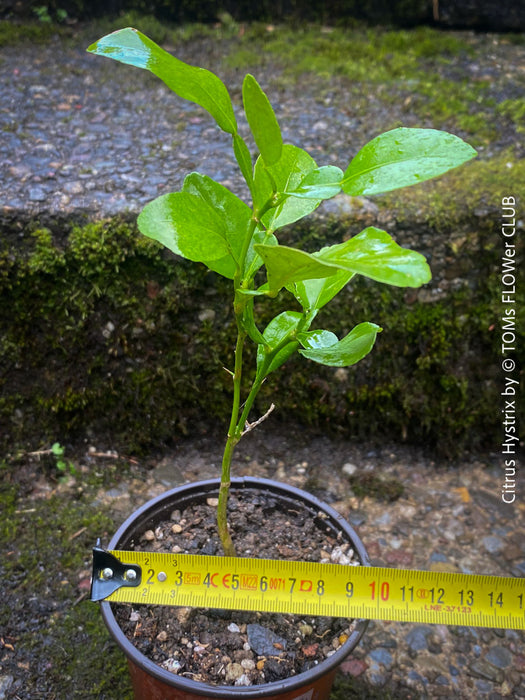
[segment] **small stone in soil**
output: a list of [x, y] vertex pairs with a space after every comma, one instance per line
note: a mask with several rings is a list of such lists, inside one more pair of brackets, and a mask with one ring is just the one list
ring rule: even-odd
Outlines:
[[272, 631], [257, 624], [247, 624], [248, 641], [251, 647], [256, 653], [262, 656], [267, 656], [278, 653], [279, 650], [286, 649], [286, 640], [276, 634]]
[[244, 674], [244, 670], [241, 664], [235, 663], [229, 663], [226, 668], [226, 672], [225, 679], [230, 683], [234, 683]]

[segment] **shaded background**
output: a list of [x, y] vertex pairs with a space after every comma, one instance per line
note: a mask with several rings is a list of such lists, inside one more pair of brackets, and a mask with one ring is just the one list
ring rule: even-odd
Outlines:
[[513, 0], [397, 0], [392, 2], [387, 0], [280, 0], [276, 2], [265, 0], [255, 3], [248, 0], [181, 0], [177, 1], [163, 0], [51, 0], [46, 3], [40, 0], [1, 0], [0, 13], [6, 16], [30, 17], [36, 13], [45, 14], [41, 8], [46, 8], [48, 16], [53, 19], [67, 18], [85, 20], [132, 10], [154, 15], [160, 19], [179, 22], [213, 22], [223, 13], [229, 13], [235, 21], [278, 21], [296, 19], [304, 21], [347, 22], [353, 19], [384, 23], [395, 23], [401, 26], [411, 26], [422, 23], [434, 23], [438, 25], [460, 28], [468, 27], [484, 30], [522, 30], [525, 24], [525, 3]]

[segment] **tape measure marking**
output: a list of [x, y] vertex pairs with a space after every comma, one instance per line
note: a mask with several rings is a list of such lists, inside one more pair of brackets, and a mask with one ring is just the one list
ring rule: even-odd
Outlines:
[[[112, 551], [104, 553], [115, 558], [123, 580], [120, 586], [104, 599], [111, 602], [215, 608], [325, 616], [512, 629], [525, 629], [525, 579], [478, 575], [303, 562], [130, 551]], [[96, 568], [94, 558], [92, 601], [97, 599], [95, 591], [108, 568]], [[142, 575], [126, 582], [126, 566], [133, 572], [139, 567]]]

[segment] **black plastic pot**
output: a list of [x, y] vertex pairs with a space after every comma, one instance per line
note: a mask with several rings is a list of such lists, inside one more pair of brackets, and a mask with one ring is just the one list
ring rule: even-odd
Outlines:
[[[157, 665], [138, 651], [125, 636], [118, 625], [109, 603], [101, 603], [102, 615], [111, 634], [127, 657], [136, 700], [207, 700], [215, 698], [227, 698], [231, 700], [244, 700], [248, 698], [261, 698], [281, 700], [328, 700], [334, 677], [339, 665], [358, 644], [368, 624], [368, 620], [359, 620], [346, 643], [330, 657], [308, 671], [281, 681], [249, 687], [212, 686], [194, 681], [172, 673]], [[174, 509], [182, 510], [191, 503], [200, 503], [218, 494], [219, 480], [210, 480], [190, 484], [175, 488], [145, 504], [123, 523], [108, 545], [108, 549], [115, 550], [133, 548], [145, 530], [155, 528], [158, 523], [169, 518]], [[300, 505], [310, 511], [313, 519], [318, 519], [321, 512], [323, 526], [333, 530], [334, 536], [342, 531], [364, 566], [369, 564], [368, 554], [356, 533], [339, 513], [313, 496], [294, 487], [270, 480], [254, 478], [238, 478], [232, 480], [232, 492], [247, 489], [261, 490], [272, 495], [284, 509]]]

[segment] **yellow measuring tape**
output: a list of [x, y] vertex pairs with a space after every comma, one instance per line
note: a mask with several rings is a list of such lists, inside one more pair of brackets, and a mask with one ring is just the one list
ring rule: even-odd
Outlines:
[[525, 629], [525, 579], [478, 575], [301, 562], [132, 551], [106, 551], [96, 547], [93, 556], [92, 600], [105, 600], [113, 602], [258, 611], [438, 624], [475, 626], [508, 629]]

